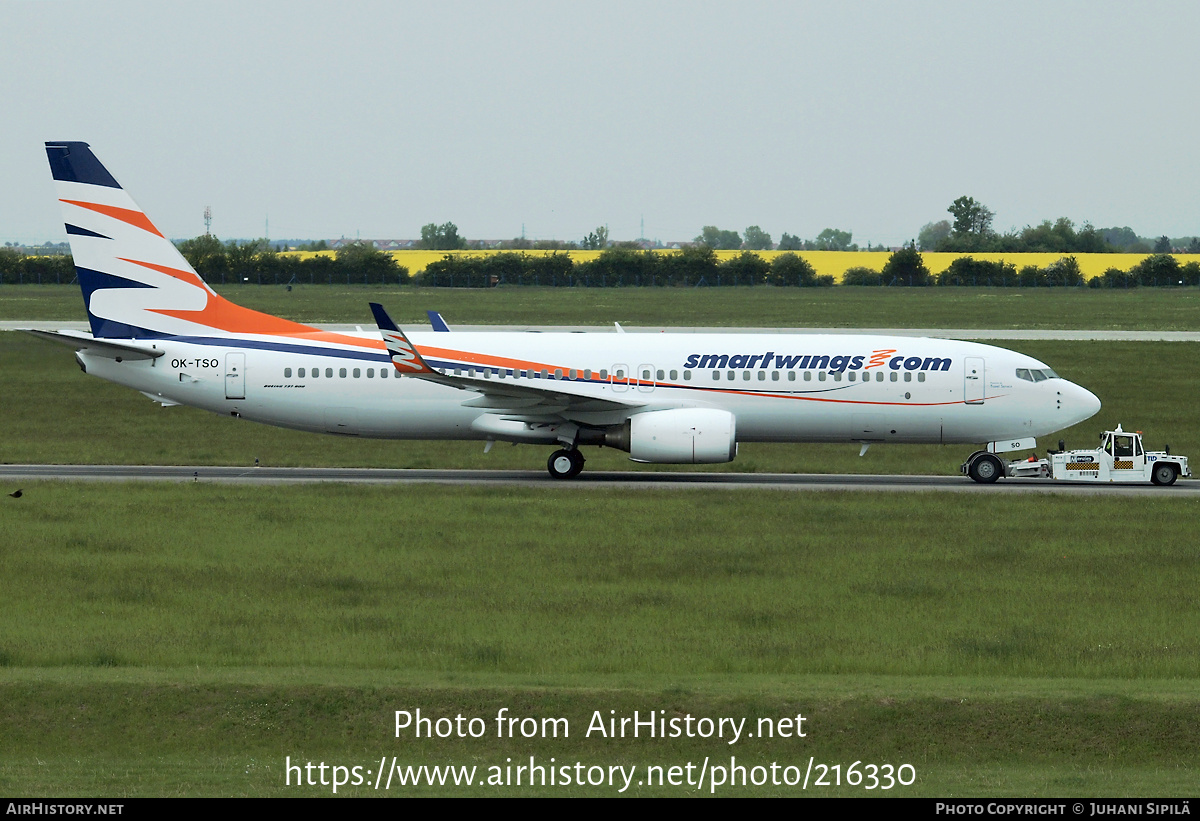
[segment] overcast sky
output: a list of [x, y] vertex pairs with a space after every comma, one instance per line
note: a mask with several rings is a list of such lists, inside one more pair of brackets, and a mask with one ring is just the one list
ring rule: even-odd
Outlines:
[[467, 238], [579, 238], [606, 223], [612, 237], [658, 239], [692, 239], [707, 223], [740, 231], [750, 225], [810, 238], [828, 226], [853, 231], [855, 242], [900, 245], [965, 193], [992, 208], [999, 231], [1062, 216], [1101, 227], [1129, 225], [1141, 235], [1200, 235], [1200, 113], [1194, 84], [1200, 76], [1200, 4], [1193, 2], [623, 2], [125, 2], [1, 0], [0, 241], [65, 240], [42, 145], [47, 140], [85, 140], [166, 235], [179, 238], [203, 234], [203, 209], [213, 207], [213, 232], [224, 239], [263, 236], [279, 238], [412, 238], [424, 223], [453, 221]]

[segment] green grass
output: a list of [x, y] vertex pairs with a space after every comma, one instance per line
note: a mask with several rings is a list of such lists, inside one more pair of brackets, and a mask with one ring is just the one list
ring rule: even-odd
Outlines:
[[[0, 587], [0, 789], [13, 795], [328, 794], [329, 788], [286, 788], [284, 757], [368, 767], [393, 754], [405, 763], [498, 765], [530, 755], [596, 764], [679, 764], [736, 755], [744, 763], [911, 763], [919, 776], [909, 795], [1188, 795], [1194, 789], [1200, 708], [1197, 586], [1200, 571], [1192, 534], [1198, 503], [1180, 499], [968, 497], [949, 508], [937, 494], [638, 493], [599, 492], [569, 497], [530, 490], [427, 488], [162, 486], [44, 482], [28, 486], [22, 500], [4, 499]], [[615, 740], [581, 736], [595, 710], [760, 718], [805, 714], [809, 737], [785, 740]], [[569, 740], [395, 738], [393, 711], [420, 708], [425, 715], [568, 717], [575, 731]], [[794, 794], [796, 790], [749, 787], [728, 794]], [[680, 787], [638, 793], [690, 795]], [[866, 794], [845, 786], [828, 794]], [[608, 787], [574, 792], [614, 795]]]
[[[1148, 499], [969, 496], [948, 509], [937, 494], [731, 493], [725, 491], [558, 494], [520, 489], [181, 486], [43, 483], [5, 506], [2, 658], [13, 667], [312, 667], [536, 674], [831, 674], [1172, 678], [1192, 675], [1199, 665], [1200, 561], [1193, 549], [1192, 528], [1200, 503], [1164, 496]], [[1081, 543], [1077, 523], [1108, 520]]]
[[[302, 322], [348, 322], [374, 325], [366, 303], [380, 301], [399, 323], [426, 323], [425, 310], [439, 310], [451, 325], [489, 324], [606, 326], [615, 321], [633, 326], [740, 327], [802, 328], [827, 327], [1165, 330], [1196, 331], [1200, 314], [1200, 288], [1130, 290], [978, 288], [695, 288], [504, 288], [480, 290], [352, 286], [297, 286], [290, 292], [278, 286], [223, 286], [218, 289], [228, 299], [251, 308]], [[78, 288], [74, 286], [29, 286], [0, 287], [0, 320], [87, 320]]]
[[[9, 794], [69, 796], [223, 795], [270, 796], [332, 795], [332, 787], [287, 785], [286, 760], [376, 768], [384, 755], [402, 764], [476, 766], [482, 776], [491, 768], [524, 763], [534, 754], [540, 763], [636, 766], [641, 777], [648, 765], [725, 764], [795, 766], [802, 775], [810, 757], [827, 765], [857, 762], [914, 766], [918, 778], [912, 786], [870, 791], [860, 787], [718, 787], [716, 795], [1096, 796], [1151, 797], [1193, 794], [1200, 713], [1193, 698], [1132, 699], [1104, 687], [1076, 696], [977, 697], [966, 688], [939, 683], [907, 698], [847, 693], [848, 680], [750, 681], [731, 694], [718, 684], [655, 689], [603, 688], [358, 685], [101, 682], [82, 676], [73, 681], [41, 683], [19, 680], [0, 685], [5, 704], [2, 727], [7, 747], [24, 751], [23, 760], [0, 760], [0, 789]], [[804, 715], [807, 738], [740, 739], [736, 744], [696, 739], [608, 739], [584, 736], [594, 711], [625, 716], [658, 708], [673, 716], [745, 717], [750, 728], [760, 719]], [[419, 708], [425, 716], [480, 717], [488, 721], [488, 737], [475, 739], [394, 737], [394, 711]], [[338, 795], [618, 795], [614, 787], [471, 787], [373, 789], [365, 786], [341, 786]], [[535, 742], [494, 738], [494, 718], [502, 707], [514, 716], [568, 718], [571, 738]], [[626, 795], [705, 795], [713, 788], [639, 786], [635, 781]], [[866, 682], [869, 689], [891, 687], [893, 682]]]

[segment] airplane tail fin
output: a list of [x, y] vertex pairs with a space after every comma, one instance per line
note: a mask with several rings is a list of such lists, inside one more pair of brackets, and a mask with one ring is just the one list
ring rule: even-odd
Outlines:
[[159, 231], [94, 154], [86, 142], [46, 142], [45, 145], [93, 335], [98, 338], [150, 338], [236, 334], [286, 334], [311, 332], [315, 329], [235, 305], [212, 291], [170, 241]]

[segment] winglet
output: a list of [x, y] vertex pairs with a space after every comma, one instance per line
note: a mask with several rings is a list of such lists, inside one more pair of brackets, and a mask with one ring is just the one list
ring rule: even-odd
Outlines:
[[426, 312], [434, 332], [451, 332], [449, 327], [442, 317], [439, 312], [431, 310], [426, 311]]
[[423, 375], [439, 375], [425, 361], [380, 304], [369, 303], [380, 332], [391, 359], [397, 370], [402, 374]]

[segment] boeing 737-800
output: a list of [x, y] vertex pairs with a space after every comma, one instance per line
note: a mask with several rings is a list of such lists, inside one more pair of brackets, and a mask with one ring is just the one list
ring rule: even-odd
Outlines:
[[72, 345], [84, 372], [140, 391], [165, 405], [187, 405], [272, 425], [352, 436], [404, 439], [505, 441], [556, 446], [547, 467], [555, 478], [572, 478], [583, 468], [582, 446], [597, 445], [626, 450], [634, 461], [657, 463], [719, 463], [734, 460], [739, 442], [987, 443], [970, 474], [979, 482], [996, 479], [1002, 463], [992, 454], [1032, 447], [1036, 439], [1094, 416], [1100, 400], [1030, 356], [978, 343], [878, 335], [453, 332], [404, 333], [379, 305], [371, 305], [379, 332], [331, 332], [240, 307], [215, 293], [137, 206], [84, 142], [51, 142], [46, 147], [92, 332], [34, 331], [44, 337]]

